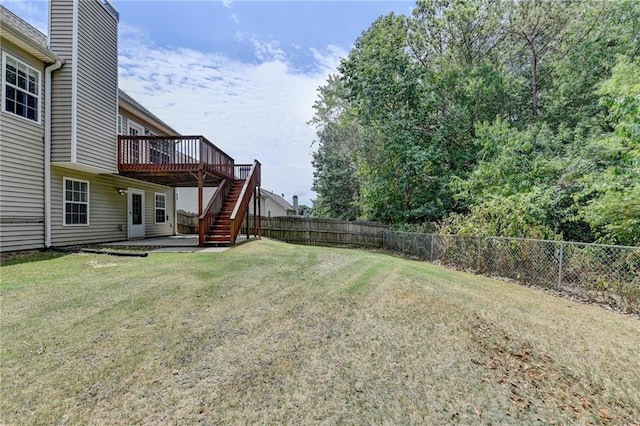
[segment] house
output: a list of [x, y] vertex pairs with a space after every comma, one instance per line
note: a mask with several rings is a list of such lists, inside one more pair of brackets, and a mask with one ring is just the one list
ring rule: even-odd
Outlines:
[[[194, 187], [190, 188], [184, 187], [176, 188], [176, 204], [177, 210], [181, 210], [187, 213], [191, 214], [196, 213], [198, 206], [198, 188]], [[203, 195], [206, 199], [210, 199], [213, 195], [216, 189], [211, 187], [205, 187], [204, 190]]]
[[[260, 206], [262, 214], [267, 217], [296, 216], [296, 208], [281, 196], [264, 189], [260, 189]], [[294, 202], [297, 202], [297, 197], [294, 195]], [[253, 213], [252, 206], [250, 206], [250, 212]]]
[[[2, 64], [0, 127], [0, 251], [8, 251], [56, 247], [172, 235], [176, 234], [175, 187], [198, 187], [199, 244], [233, 244], [252, 198], [260, 186], [260, 162], [238, 166], [233, 159], [202, 136], [183, 136], [118, 88], [118, 12], [108, 0], [89, 0], [83, 1], [51, 0], [49, 11], [49, 38], [0, 5], [0, 29]], [[218, 188], [211, 198], [203, 196], [205, 186]]]

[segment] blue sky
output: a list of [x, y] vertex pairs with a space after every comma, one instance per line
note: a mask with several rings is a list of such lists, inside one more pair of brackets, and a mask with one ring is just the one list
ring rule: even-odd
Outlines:
[[[309, 205], [316, 196], [311, 190], [313, 171], [311, 164], [315, 129], [307, 124], [313, 114], [312, 106], [317, 97], [316, 89], [324, 84], [329, 74], [335, 72], [341, 58], [346, 56], [356, 40], [379, 16], [390, 13], [409, 14], [415, 1], [321, 1], [217, 0], [181, 1], [111, 0], [120, 14], [119, 35], [120, 87], [182, 134], [202, 134], [241, 163], [250, 162], [256, 157], [263, 165], [263, 188], [281, 194], [290, 201], [293, 195], [298, 195], [301, 203]], [[0, 0], [3, 5], [45, 33], [47, 29], [47, 1]]]

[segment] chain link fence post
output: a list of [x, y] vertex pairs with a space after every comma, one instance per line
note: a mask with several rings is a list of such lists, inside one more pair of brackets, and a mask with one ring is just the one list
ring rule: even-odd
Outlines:
[[562, 281], [563, 264], [564, 252], [564, 242], [560, 242], [559, 257], [558, 268], [558, 272], [557, 289], [560, 290]]
[[436, 235], [432, 234], [430, 236], [430, 261], [433, 261], [434, 242], [434, 240], [435, 236]]

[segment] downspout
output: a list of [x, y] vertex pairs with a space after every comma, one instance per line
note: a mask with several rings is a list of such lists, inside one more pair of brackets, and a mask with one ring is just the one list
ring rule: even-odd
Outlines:
[[51, 109], [52, 73], [62, 67], [62, 62], [58, 59], [54, 64], [50, 65], [45, 68], [45, 113], [44, 152], [44, 238], [44, 242], [45, 248], [50, 248], [52, 244], [51, 239], [51, 150], [52, 142]]

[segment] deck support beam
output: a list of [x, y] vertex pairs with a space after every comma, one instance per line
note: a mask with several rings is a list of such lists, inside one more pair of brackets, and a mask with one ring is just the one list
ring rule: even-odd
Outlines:
[[200, 247], [204, 246], [205, 238], [205, 234], [203, 214], [203, 198], [204, 176], [204, 172], [201, 167], [198, 171], [198, 215], [199, 219], [198, 223], [199, 227], [199, 245]]
[[247, 207], [246, 216], [247, 236], [247, 240], [251, 239], [250, 238], [250, 213], [248, 208]]

